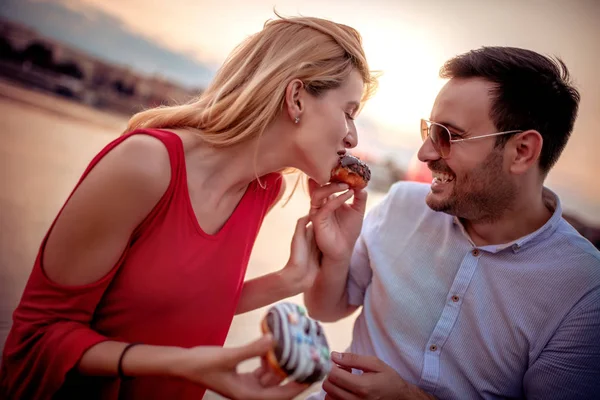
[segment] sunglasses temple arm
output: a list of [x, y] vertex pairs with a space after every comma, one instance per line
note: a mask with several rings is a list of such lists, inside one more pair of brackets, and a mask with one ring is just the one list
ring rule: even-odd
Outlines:
[[516, 130], [512, 131], [507, 131], [490, 134], [479, 136], [467, 138], [457, 139], [450, 139], [451, 144], [452, 143], [465, 141], [474, 140], [482, 138], [497, 136], [506, 134], [522, 132], [523, 131]]

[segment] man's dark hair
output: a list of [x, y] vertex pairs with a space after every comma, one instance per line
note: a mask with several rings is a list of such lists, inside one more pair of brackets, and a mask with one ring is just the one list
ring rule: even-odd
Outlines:
[[[440, 77], [445, 78], [482, 78], [495, 84], [491, 97], [492, 103], [490, 117], [499, 131], [535, 129], [544, 138], [539, 163], [541, 171], [546, 174], [557, 161], [569, 138], [577, 115], [580, 98], [580, 94], [570, 81], [569, 72], [564, 62], [558, 58], [553, 59], [529, 50], [509, 47], [483, 47], [448, 60], [440, 70]], [[496, 146], [503, 146], [509, 139], [511, 135], [504, 135], [497, 138]]]

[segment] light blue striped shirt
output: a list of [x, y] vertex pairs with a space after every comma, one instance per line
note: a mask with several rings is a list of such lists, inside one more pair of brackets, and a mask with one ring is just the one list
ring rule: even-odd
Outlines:
[[353, 255], [348, 284], [350, 303], [364, 306], [355, 323], [350, 352], [376, 356], [394, 368], [401, 377], [442, 399], [496, 399], [500, 398], [555, 399], [600, 399], [600, 253], [563, 219], [560, 203], [556, 195], [545, 188], [545, 195], [554, 211], [550, 220], [537, 231], [507, 245], [475, 247], [458, 220], [446, 214], [432, 211], [425, 203], [429, 185], [402, 182], [393, 186], [386, 198], [368, 214]]

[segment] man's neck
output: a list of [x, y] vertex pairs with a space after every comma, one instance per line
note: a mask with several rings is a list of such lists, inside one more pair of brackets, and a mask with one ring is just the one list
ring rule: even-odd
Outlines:
[[541, 190], [535, 195], [528, 198], [524, 198], [514, 203], [512, 208], [506, 210], [502, 215], [495, 219], [488, 219], [476, 221], [471, 220], [461, 219], [466, 231], [476, 246], [496, 245], [510, 243], [535, 231], [542, 227], [551, 217], [553, 213], [549, 206]]

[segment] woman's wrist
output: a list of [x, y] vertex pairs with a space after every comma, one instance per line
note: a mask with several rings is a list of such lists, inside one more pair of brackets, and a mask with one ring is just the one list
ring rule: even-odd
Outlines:
[[286, 265], [283, 269], [277, 272], [278, 278], [281, 282], [281, 287], [284, 288], [284, 293], [280, 294], [282, 298], [286, 298], [294, 296], [302, 293], [305, 289], [303, 286], [303, 277], [297, 272], [295, 268], [290, 268]]

